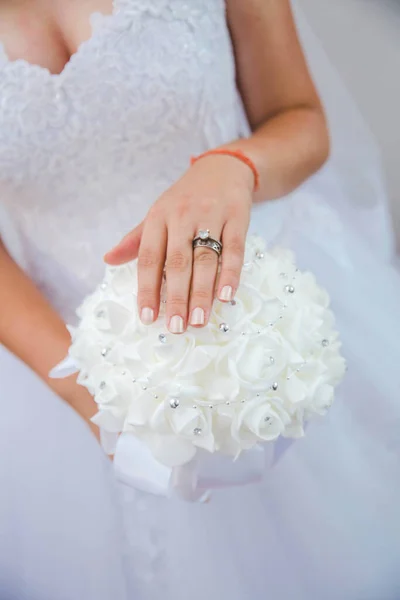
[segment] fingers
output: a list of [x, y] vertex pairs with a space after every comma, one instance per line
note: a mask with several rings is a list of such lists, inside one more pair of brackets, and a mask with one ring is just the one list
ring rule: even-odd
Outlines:
[[222, 254], [222, 263], [218, 286], [217, 296], [219, 300], [227, 302], [233, 299], [240, 282], [240, 276], [243, 264], [244, 257], [246, 233], [248, 224], [246, 222], [234, 221], [229, 221], [225, 226], [223, 231], [222, 238], [223, 249]]
[[[200, 247], [193, 252], [192, 241], [198, 230], [192, 231], [191, 227], [178, 227], [174, 223], [168, 227], [163, 219], [147, 217], [145, 222], [140, 224], [131, 232], [113, 249], [105, 255], [104, 260], [111, 265], [119, 265], [138, 257], [138, 305], [140, 317], [143, 323], [149, 325], [157, 319], [159, 311], [160, 295], [164, 264], [166, 268], [167, 287], [166, 306], [166, 317], [168, 329], [175, 334], [183, 333], [189, 324], [195, 327], [201, 327], [207, 324], [212, 306], [219, 259], [218, 255], [210, 248]], [[228, 302], [232, 300], [239, 285], [244, 256], [245, 244], [248, 222], [237, 219], [230, 219], [222, 228], [222, 222], [211, 227], [211, 236], [219, 240], [222, 232], [222, 263], [217, 292], [217, 296], [221, 301]]]
[[120, 265], [135, 259], [137, 258], [143, 230], [144, 226], [144, 222], [143, 222], [130, 232], [111, 250], [104, 256], [104, 261], [110, 265]]
[[167, 283], [166, 288], [167, 292], [166, 297], [167, 302], [166, 307], [166, 316], [168, 329], [175, 334], [183, 333], [187, 326], [187, 319], [188, 303], [192, 269], [192, 244], [191, 231], [183, 228], [178, 228], [172, 225], [168, 232], [168, 239], [166, 263], [166, 279]]
[[167, 231], [165, 223], [160, 220], [154, 220], [148, 219], [144, 227], [141, 240], [138, 256], [138, 307], [140, 319], [145, 325], [149, 325], [156, 320], [159, 312], [160, 297], [163, 269], [165, 261], [165, 250], [167, 242]]
[[[207, 324], [211, 310], [214, 297], [215, 282], [217, 273], [219, 258], [216, 252], [209, 248], [205, 247], [199, 247], [194, 250], [193, 257], [193, 267], [189, 314], [189, 323], [191, 326], [200, 327]], [[220, 238], [221, 227], [212, 229], [212, 236], [219, 240]]]

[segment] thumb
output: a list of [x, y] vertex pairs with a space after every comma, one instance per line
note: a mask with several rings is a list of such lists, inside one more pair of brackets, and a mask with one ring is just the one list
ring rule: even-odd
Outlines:
[[105, 262], [110, 265], [120, 265], [135, 259], [137, 258], [143, 230], [144, 222], [142, 221], [139, 225], [125, 236], [115, 247], [105, 254], [104, 259]]

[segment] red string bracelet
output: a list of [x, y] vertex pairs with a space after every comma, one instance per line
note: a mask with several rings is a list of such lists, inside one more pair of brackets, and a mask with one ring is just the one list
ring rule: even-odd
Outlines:
[[199, 160], [209, 155], [224, 155], [231, 156], [239, 160], [245, 164], [250, 168], [253, 173], [254, 177], [254, 191], [257, 191], [259, 188], [259, 173], [253, 161], [246, 155], [240, 150], [232, 150], [220, 148], [207, 151], [203, 153], [196, 157], [191, 157], [191, 166]]

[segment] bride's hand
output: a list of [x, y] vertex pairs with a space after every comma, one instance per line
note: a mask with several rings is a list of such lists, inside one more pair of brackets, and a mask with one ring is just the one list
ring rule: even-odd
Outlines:
[[166, 269], [167, 287], [166, 320], [171, 333], [183, 333], [188, 324], [199, 327], [207, 323], [213, 302], [218, 263], [217, 253], [208, 247], [192, 248], [193, 239], [201, 229], [210, 231], [210, 237], [223, 242], [222, 261], [216, 296], [223, 301], [232, 301], [238, 286], [243, 262], [245, 241], [253, 198], [254, 176], [251, 169], [235, 157], [223, 155], [208, 155], [197, 161], [183, 176], [156, 201], [141, 224], [133, 230], [112, 250], [104, 257], [107, 263], [113, 265], [122, 264], [138, 257], [138, 270], [139, 288], [138, 299], [139, 313], [143, 323], [150, 324], [159, 316], [160, 293], [164, 264]]

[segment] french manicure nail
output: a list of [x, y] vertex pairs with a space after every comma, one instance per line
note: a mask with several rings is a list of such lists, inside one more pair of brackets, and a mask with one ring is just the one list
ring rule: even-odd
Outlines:
[[143, 324], [148, 325], [152, 324], [154, 320], [154, 312], [152, 309], [148, 307], [144, 307], [141, 312], [141, 320]]
[[169, 326], [170, 331], [175, 334], [183, 333], [184, 331], [184, 323], [182, 317], [176, 315], [172, 317], [171, 317], [170, 321]]
[[204, 325], [205, 319], [205, 314], [203, 309], [199, 307], [196, 307], [192, 312], [190, 322], [191, 325]]
[[231, 301], [232, 299], [233, 294], [233, 290], [231, 286], [224, 286], [221, 290], [220, 292], [219, 299], [223, 301]]

